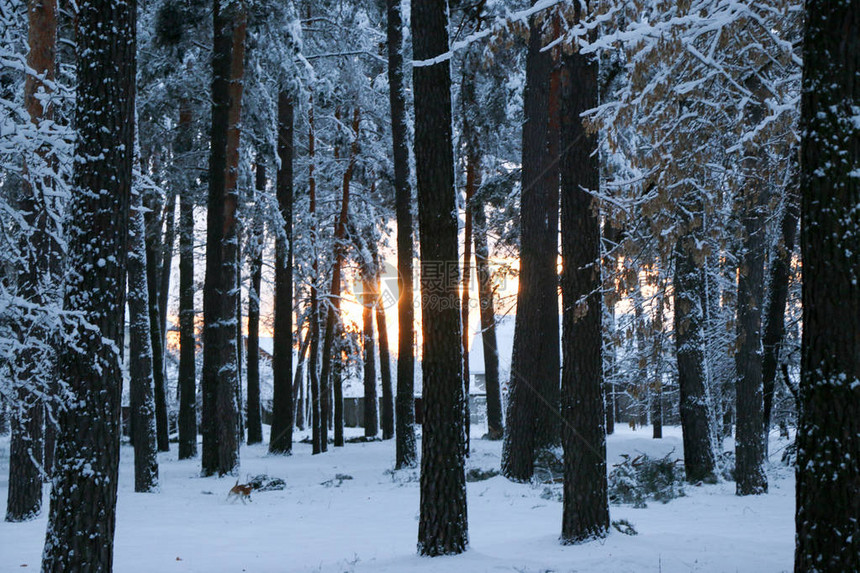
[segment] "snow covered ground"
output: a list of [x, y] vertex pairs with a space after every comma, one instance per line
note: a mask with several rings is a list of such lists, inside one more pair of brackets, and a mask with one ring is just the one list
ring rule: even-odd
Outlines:
[[[794, 525], [794, 472], [779, 463], [780, 451], [787, 443], [771, 439], [770, 494], [741, 498], [734, 495], [734, 483], [686, 487], [687, 496], [666, 503], [652, 502], [645, 509], [611, 506], [611, 520], [628, 519], [639, 533], [633, 537], [613, 531], [605, 541], [575, 546], [560, 546], [561, 502], [542, 497], [544, 486], [511, 483], [500, 476], [468, 484], [470, 549], [463, 555], [428, 559], [416, 556], [419, 491], [417, 470], [393, 472], [394, 442], [358, 443], [311, 457], [309, 444], [297, 443], [291, 457], [267, 457], [265, 446], [243, 447], [241, 478], [262, 473], [287, 480], [286, 490], [254, 493], [252, 503], [229, 503], [225, 497], [236, 478], [199, 478], [199, 460], [177, 462], [176, 451], [160, 455], [161, 494], [133, 493], [132, 448], [123, 445], [114, 568], [118, 573], [189, 572], [373, 572], [404, 573], [431, 572], [689, 572], [775, 572], [792, 570]], [[39, 568], [48, 501], [47, 490], [42, 518], [23, 524], [0, 523], [0, 572]], [[666, 428], [664, 440], [650, 440], [650, 428], [620, 428], [608, 441], [609, 462], [616, 463], [621, 453], [681, 454], [682, 446], [679, 428]], [[475, 439], [468, 467], [498, 468], [501, 443]], [[0, 438], [0, 507], [4, 509], [8, 484], [8, 437]], [[483, 429], [475, 426], [472, 436], [481, 435]], [[340, 473], [353, 479], [336, 479]]]

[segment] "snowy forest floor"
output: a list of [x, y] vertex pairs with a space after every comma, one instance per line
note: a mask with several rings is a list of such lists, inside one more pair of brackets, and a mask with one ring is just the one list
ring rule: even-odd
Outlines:
[[[126, 443], [122, 447], [114, 571], [119, 573], [186, 572], [337, 572], [510, 572], [533, 573], [542, 572], [775, 572], [792, 570], [794, 542], [794, 471], [778, 461], [787, 442], [771, 435], [770, 494], [737, 498], [733, 482], [684, 487], [687, 495], [665, 504], [651, 501], [645, 509], [611, 505], [611, 520], [627, 519], [639, 533], [632, 537], [613, 530], [605, 541], [565, 547], [558, 542], [563, 504], [546, 494], [544, 485], [512, 483], [500, 476], [468, 484], [470, 548], [464, 555], [428, 559], [416, 556], [419, 496], [418, 470], [393, 471], [394, 441], [349, 444], [314, 457], [308, 443], [296, 443], [291, 457], [268, 457], [265, 445], [242, 447], [241, 481], [261, 473], [287, 480], [283, 491], [254, 492], [252, 503], [228, 502], [225, 496], [237, 478], [199, 478], [199, 460], [177, 461], [176, 449], [159, 455], [161, 491], [158, 495], [133, 493], [133, 450]], [[0, 523], [0, 572], [39, 568], [47, 516], [48, 491], [46, 486], [42, 517], [24, 524]], [[663, 440], [652, 440], [650, 426], [633, 431], [623, 426], [608, 438], [609, 465], [619, 462], [621, 454], [682, 455], [680, 428], [665, 427]], [[473, 438], [468, 468], [498, 469], [502, 443]], [[8, 482], [8, 436], [0, 438], [0, 499], [5, 511]], [[480, 436], [485, 429], [473, 425], [472, 436]], [[360, 434], [348, 429], [348, 437]], [[337, 479], [339, 473], [353, 479]]]

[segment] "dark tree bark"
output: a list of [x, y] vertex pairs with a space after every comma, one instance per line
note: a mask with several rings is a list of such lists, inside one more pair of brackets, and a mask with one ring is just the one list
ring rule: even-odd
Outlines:
[[[332, 370], [332, 384], [334, 404], [333, 407], [333, 416], [334, 436], [333, 445], [336, 447], [344, 447], [344, 423], [343, 400], [343, 378], [342, 374], [343, 368], [343, 363], [342, 359], [338, 359], [334, 363]], [[340, 334], [335, 344], [336, 351], [339, 357], [341, 356], [341, 339]]]
[[473, 205], [475, 227], [474, 232], [476, 271], [478, 281], [480, 316], [484, 359], [488, 430], [487, 438], [491, 440], [503, 439], [502, 407], [499, 374], [499, 362], [495, 323], [495, 314], [487, 238], [487, 226], [484, 205], [481, 203]]
[[471, 435], [470, 392], [469, 337], [470, 337], [469, 318], [471, 263], [473, 235], [473, 219], [471, 202], [477, 187], [475, 157], [473, 152], [471, 156], [467, 158], [467, 166], [465, 192], [464, 225], [464, 246], [463, 265], [461, 279], [461, 300], [460, 304], [461, 320], [461, 341], [463, 361], [464, 403], [464, 417], [463, 422], [465, 434], [465, 441], [466, 455], [469, 456]]
[[563, 362], [562, 381], [564, 469], [564, 498], [561, 540], [565, 545], [606, 537], [609, 525], [606, 460], [604, 404], [602, 390], [602, 307], [600, 261], [600, 228], [598, 216], [592, 206], [591, 192], [597, 191], [599, 184], [599, 161], [596, 135], [585, 133], [580, 114], [596, 106], [598, 99], [597, 61], [590, 56], [577, 53], [563, 57], [561, 132], [561, 240], [563, 267], [561, 281], [562, 292], [563, 335], [562, 342]]
[[700, 293], [704, 290], [703, 269], [697, 265], [694, 255], [689, 251], [692, 247], [681, 240], [675, 250], [674, 300], [674, 322], [680, 402], [680, 413], [683, 437], [684, 461], [687, 479], [692, 482], [714, 479], [715, 462], [711, 441], [708, 409], [706, 400], [704, 367], [703, 328], [704, 318]]
[[502, 456], [502, 473], [513, 481], [527, 481], [532, 477], [536, 450], [559, 443], [559, 376], [558, 287], [557, 264], [558, 242], [558, 166], [553, 151], [557, 151], [557, 118], [552, 118], [551, 108], [557, 105], [557, 81], [553, 81], [553, 55], [548, 51], [542, 51], [541, 27], [536, 18], [532, 16], [526, 61], [526, 84], [524, 96], [524, 107], [520, 241], [520, 270], [507, 418]]
[[665, 284], [663, 283], [654, 301], [655, 312], [653, 322], [653, 344], [652, 361], [654, 365], [654, 374], [651, 417], [652, 421], [652, 438], [657, 439], [663, 439], [663, 400], [662, 391], [663, 369], [663, 320], [665, 289]]
[[[197, 456], [196, 357], [195, 319], [194, 298], [195, 293], [194, 272], [194, 204], [191, 194], [193, 190], [186, 188], [180, 193], [179, 236], [179, 318], [180, 352], [178, 374], [179, 400], [178, 427], [179, 439], [178, 450], [178, 459], [188, 459]], [[182, 143], [177, 151], [186, 152], [191, 150], [191, 109], [187, 99], [183, 99], [180, 106], [180, 125], [182, 136]]]
[[172, 191], [168, 196], [164, 209], [165, 231], [162, 246], [161, 268], [159, 273], [158, 308], [162, 339], [162, 349], [166, 354], [166, 342], [167, 322], [168, 300], [173, 252], [176, 239], [175, 215], [176, 207], [176, 192]]
[[319, 275], [318, 260], [316, 254], [316, 241], [318, 229], [318, 223], [316, 219], [315, 166], [315, 143], [313, 98], [311, 97], [308, 114], [309, 134], [309, 145], [308, 149], [309, 161], [309, 211], [311, 223], [310, 241], [312, 261], [312, 283], [310, 289], [310, 318], [310, 355], [309, 366], [312, 438], [312, 454], [321, 453], [320, 392], [319, 371], [318, 366], [320, 334], [319, 323], [320, 319], [317, 283]]
[[[255, 220], [252, 230], [253, 236], [249, 242], [251, 248], [249, 253], [250, 267], [250, 286], [248, 300], [247, 374], [247, 390], [246, 413], [247, 441], [249, 445], [259, 443], [263, 441], [260, 397], [259, 346], [260, 294], [262, 276], [263, 242], [263, 228], [262, 221], [258, 216]], [[266, 180], [265, 166], [262, 158], [257, 158], [255, 187], [259, 197], [265, 192]]]
[[412, 467], [416, 464], [417, 453], [414, 423], [414, 346], [415, 337], [413, 295], [413, 222], [411, 189], [409, 183], [409, 164], [408, 131], [406, 111], [406, 97], [403, 82], [403, 51], [401, 0], [387, 0], [387, 28], [388, 74], [392, 130], [396, 220], [397, 224], [397, 261], [399, 294], [398, 305], [398, 348], [397, 371], [396, 422], [396, 468]]
[[745, 231], [744, 250], [738, 275], [737, 318], [736, 322], [738, 345], [735, 358], [737, 376], [736, 389], [736, 419], [735, 478], [737, 495], [750, 495], [766, 493], [768, 488], [764, 465], [767, 452], [762, 390], [762, 309], [764, 294], [764, 263], [766, 251], [765, 232], [766, 215], [765, 211], [766, 193], [754, 181], [762, 164], [754, 158], [746, 160], [747, 182], [742, 196], [741, 217]]
[[[294, 405], [294, 410], [295, 426], [300, 430], [304, 430], [306, 423], [306, 412], [305, 371], [306, 357], [310, 344], [310, 336], [306, 335], [302, 340], [301, 333], [303, 329], [300, 325], [297, 331], [297, 337], [300, 339], [298, 357], [298, 362], [293, 380], [293, 396], [295, 396]], [[299, 325], [303, 324], [300, 320]]]
[[[458, 294], [458, 246], [451, 123], [450, 64], [448, 59], [428, 65], [413, 65], [413, 82], [415, 98], [415, 148], [420, 231], [423, 347], [423, 429], [420, 484], [421, 490], [418, 548], [419, 554], [431, 556], [462, 553], [468, 544], [468, 529], [464, 465], [465, 461], [465, 435], [462, 422], [464, 394], [461, 331]], [[449, 50], [447, 4], [446, 0], [428, 0], [412, 4], [412, 29], [415, 61], [433, 59]]]
[[76, 51], [78, 61], [75, 121], [77, 131], [73, 185], [77, 192], [71, 194], [68, 206], [68, 268], [75, 270], [66, 278], [65, 307], [79, 310], [93, 328], [80, 328], [75, 345], [66, 345], [61, 351], [61, 375], [72, 397], [59, 414], [60, 430], [57, 439], [50, 508], [42, 566], [44, 572], [88, 571], [109, 572], [112, 568], [118, 474], [122, 376], [121, 367], [129, 227], [129, 205], [134, 144], [134, 91], [136, 72], [136, 1], [89, 0], [78, 4]]
[[387, 440], [393, 438], [395, 434], [394, 405], [394, 400], [390, 362], [390, 353], [385, 308], [385, 302], [382, 297], [379, 271], [381, 262], [377, 254], [377, 276], [376, 280], [377, 298], [375, 313], [379, 344], [380, 373], [382, 397], [381, 419], [382, 439]]
[[764, 317], [764, 333], [762, 339], [763, 354], [762, 365], [764, 419], [763, 426], [766, 432], [770, 429], [774, 390], [780, 356], [780, 349], [783, 343], [785, 332], [785, 313], [788, 296], [792, 254], [794, 250], [799, 218], [799, 196], [793, 180], [786, 192], [786, 202], [781, 223], [781, 242], [775, 249], [770, 262], [768, 283], [770, 290]]
[[364, 436], [370, 438], [378, 436], [379, 426], [376, 369], [374, 334], [373, 321], [377, 296], [374, 286], [376, 272], [365, 264], [363, 271], [363, 283], [364, 293], [362, 297], [363, 310], [362, 315], [363, 320], [362, 343], [363, 350], [364, 414]]
[[345, 258], [345, 240], [348, 220], [351, 181], [356, 162], [358, 150], [360, 119], [360, 111], [357, 106], [353, 111], [352, 127], [354, 136], [350, 147], [349, 160], [342, 179], [342, 192], [341, 209], [334, 233], [334, 263], [327, 307], [325, 330], [322, 352], [322, 363], [319, 386], [320, 406], [319, 426], [320, 430], [320, 451], [327, 451], [327, 444], [329, 400], [331, 391], [330, 378], [333, 348], [336, 326], [340, 309], [341, 281], [341, 273]]
[[795, 571], [860, 571], [860, 374], [860, 232], [860, 177], [856, 174], [860, 160], [860, 126], [857, 122], [857, 110], [860, 106], [860, 2], [824, 2], [808, 0], [804, 48], [801, 111], [801, 250], [803, 262], [802, 308], [803, 318], [799, 425], [797, 435], [797, 490]]
[[235, 282], [236, 274], [236, 209], [237, 205], [236, 182], [238, 163], [239, 125], [244, 54], [245, 20], [244, 3], [234, 4], [223, 10], [219, 2], [215, 2], [213, 13], [214, 28], [211, 142], [209, 165], [209, 191], [207, 225], [206, 273], [204, 287], [204, 348], [202, 382], [203, 392], [203, 408], [202, 431], [203, 437], [202, 470], [204, 475], [234, 473], [238, 465], [239, 450], [237, 389], [238, 377]]
[[150, 333], [152, 353], [157, 439], [158, 450], [164, 452], [169, 451], [169, 430], [168, 425], [166, 388], [162, 331], [164, 326], [160, 322], [160, 314], [158, 305], [159, 265], [161, 258], [161, 220], [158, 215], [162, 209], [158, 197], [152, 194], [143, 198], [146, 209], [144, 216], [146, 233], [145, 245], [146, 249], [146, 272], [148, 292], [150, 327]]
[[[38, 388], [48, 388], [50, 372], [44, 370], [46, 365], [35, 364], [39, 359], [34, 349], [26, 348], [15, 358], [19, 405], [11, 411], [11, 429], [6, 521], [15, 522], [32, 519], [41, 513], [42, 495], [44, 401], [39, 396]], [[25, 157], [23, 191], [19, 207], [26, 224], [21, 244], [23, 260], [18, 272], [18, 294], [32, 304], [41, 305], [47, 302], [42, 286], [50, 281], [51, 259], [60, 255], [53, 251], [53, 242], [48, 231], [48, 197], [51, 183], [29, 169], [28, 157]], [[27, 4], [29, 50], [26, 63], [35, 73], [27, 73], [25, 80], [25, 105], [31, 122], [38, 125], [43, 121], [53, 121], [54, 114], [53, 105], [43, 103], [36, 97], [38, 92], [51, 93], [56, 63], [57, 7], [55, 0], [30, 0]], [[28, 337], [43, 338], [47, 335], [35, 325], [34, 332], [21, 332], [19, 336], [26, 346]], [[40, 161], [50, 161], [44, 150], [36, 150]], [[21, 325], [23, 329], [29, 330], [29, 325]]]
[[142, 198], [139, 192], [134, 192], [131, 199], [130, 230], [128, 266], [129, 350], [131, 437], [134, 449], [135, 492], [152, 492], [158, 490], [158, 470], [154, 390], [147, 281], [146, 272], [146, 245]]

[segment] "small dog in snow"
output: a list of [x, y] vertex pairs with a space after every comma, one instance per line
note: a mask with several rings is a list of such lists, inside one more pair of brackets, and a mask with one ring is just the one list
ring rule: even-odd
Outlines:
[[237, 479], [236, 483], [230, 490], [227, 497], [228, 501], [237, 499], [241, 500], [243, 504], [252, 499], [250, 495], [253, 488], [250, 484], [239, 484], [238, 479]]

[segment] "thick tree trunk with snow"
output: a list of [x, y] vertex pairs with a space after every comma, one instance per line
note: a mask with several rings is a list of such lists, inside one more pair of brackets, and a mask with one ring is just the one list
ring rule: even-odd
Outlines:
[[397, 227], [397, 261], [399, 294], [398, 305], [398, 342], [396, 416], [396, 468], [412, 467], [416, 464], [417, 456], [414, 422], [414, 346], [415, 338], [413, 292], [413, 222], [411, 189], [409, 183], [409, 164], [408, 131], [403, 73], [402, 0], [387, 0], [387, 28], [388, 74], [392, 127], [395, 204]]
[[797, 437], [797, 490], [795, 571], [860, 571], [860, 373], [860, 232], [860, 178], [857, 171], [860, 164], [860, 126], [857, 114], [860, 107], [860, 2], [824, 2], [809, 0], [807, 4], [801, 118], [801, 249], [803, 261], [803, 325], [800, 394], [800, 420]]
[[236, 181], [238, 166], [239, 123], [242, 89], [241, 84], [244, 56], [245, 17], [244, 4], [239, 3], [222, 10], [220, 3], [215, 1], [213, 13], [214, 27], [211, 145], [209, 164], [209, 195], [207, 227], [207, 261], [204, 291], [204, 354], [202, 379], [203, 393], [203, 418], [202, 422], [203, 444], [202, 467], [204, 475], [233, 473], [238, 469], [239, 452], [237, 388], [238, 384], [238, 355], [237, 351], [235, 282], [236, 274], [236, 214], [237, 202]]
[[[252, 445], [263, 441], [262, 430], [260, 395], [259, 325], [260, 321], [260, 292], [262, 280], [263, 246], [263, 224], [258, 214], [250, 231], [252, 235], [249, 240], [250, 286], [248, 300], [247, 373], [247, 389], [246, 412], [247, 444]], [[258, 156], [256, 168], [255, 186], [258, 198], [265, 192], [266, 180], [265, 166], [262, 159]]]
[[557, 258], [558, 248], [558, 164], [551, 151], [558, 146], [552, 140], [558, 133], [551, 111], [559, 95], [551, 89], [558, 84], [552, 81], [553, 55], [548, 51], [542, 51], [541, 27], [536, 18], [532, 16], [526, 61], [526, 84], [524, 96], [524, 121], [522, 139], [522, 180], [520, 230], [520, 268], [508, 407], [502, 458], [502, 473], [511, 480], [528, 481], [533, 473], [536, 450], [559, 442], [559, 382], [560, 360], [559, 354]]
[[146, 272], [146, 256], [145, 227], [141, 192], [133, 192], [130, 219], [130, 251], [128, 259], [129, 356], [131, 438], [134, 449], [135, 492], [151, 492], [158, 490], [158, 470], [154, 389], [147, 281]]
[[[468, 533], [465, 476], [465, 434], [462, 421], [464, 395], [460, 316], [458, 293], [458, 246], [451, 123], [450, 62], [446, 60], [430, 65], [413, 65], [413, 81], [415, 97], [415, 148], [420, 229], [423, 348], [423, 403], [424, 415], [420, 482], [421, 496], [418, 541], [419, 554], [431, 556], [462, 553], [468, 544]], [[434, 58], [449, 50], [447, 4], [446, 0], [426, 0], [412, 5], [412, 28], [415, 61]]]
[[599, 187], [599, 161], [596, 135], [585, 133], [580, 114], [596, 106], [598, 99], [597, 61], [590, 56], [578, 53], [563, 57], [561, 132], [561, 242], [563, 265], [561, 284], [563, 300], [563, 331], [562, 412], [565, 423], [562, 430], [564, 453], [564, 498], [561, 539], [564, 544], [578, 543], [606, 536], [609, 528], [603, 388], [602, 335], [602, 308], [600, 260], [600, 226], [591, 195]]
[[[745, 231], [744, 251], [738, 275], [737, 316], [737, 350], [735, 356], [737, 377], [736, 388], [736, 427], [735, 470], [736, 492], [739, 496], [766, 493], [768, 488], [764, 465], [767, 452], [762, 390], [762, 309], [764, 293], [764, 261], [766, 252], [765, 233], [765, 198], [762, 190], [752, 188], [752, 183], [748, 182], [745, 195], [741, 197], [743, 213], [742, 218]], [[747, 175], [754, 177], [754, 171], [750, 170]]]
[[687, 479], [692, 482], [714, 479], [715, 463], [711, 440], [709, 416], [706, 393], [704, 368], [703, 327], [704, 314], [702, 309], [703, 269], [697, 265], [694, 255], [689, 251], [692, 246], [681, 240], [675, 250], [674, 289], [674, 323], [680, 402], [680, 414], [683, 437], [684, 461]]
[[108, 572], [112, 570], [118, 475], [122, 378], [121, 367], [129, 227], [129, 205], [132, 177], [136, 59], [136, 1], [89, 0], [79, 3], [76, 51], [78, 60], [75, 123], [77, 132], [73, 185], [75, 189], [68, 204], [69, 268], [74, 270], [67, 278], [64, 306], [81, 312], [92, 328], [81, 328], [75, 344], [64, 346], [60, 360], [62, 376], [72, 396], [60, 413], [49, 517], [42, 566], [44, 573], [75, 571]]

